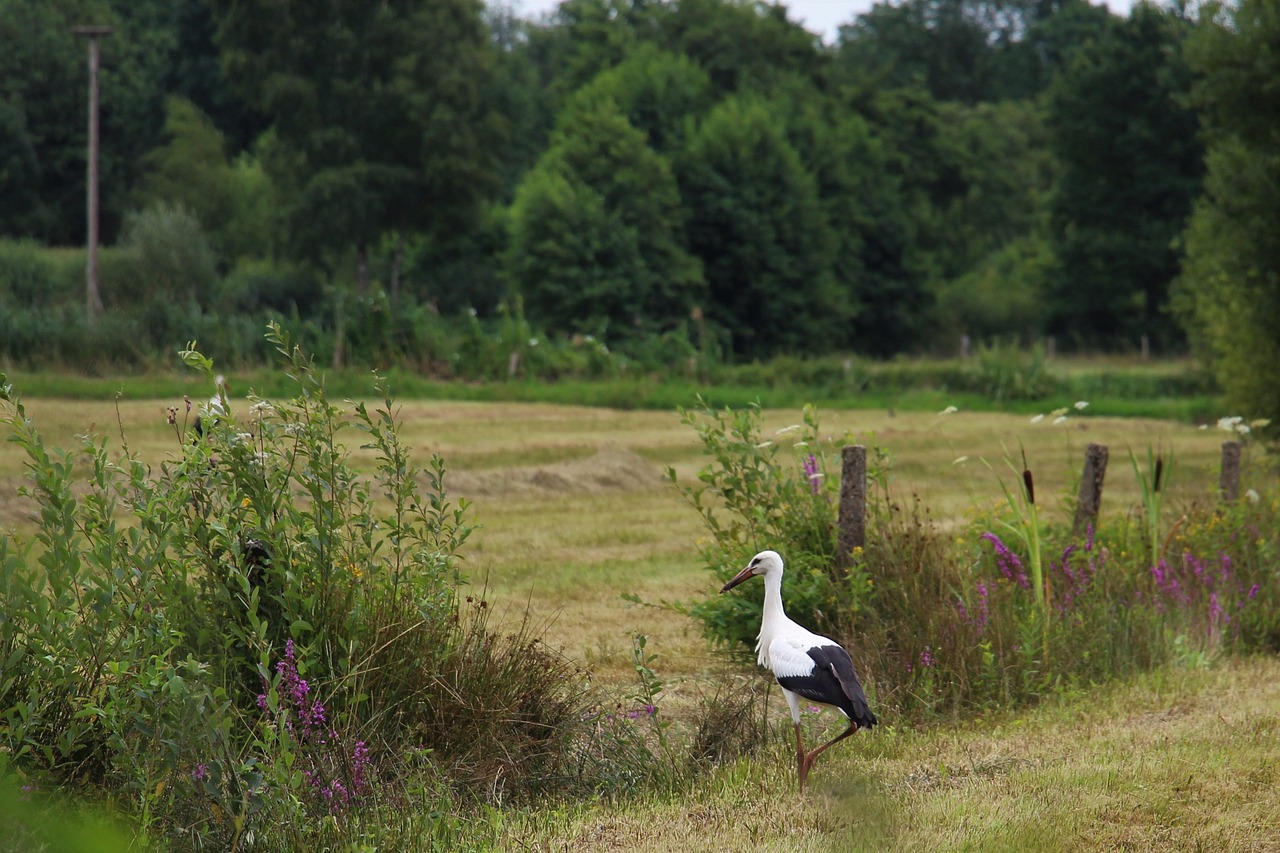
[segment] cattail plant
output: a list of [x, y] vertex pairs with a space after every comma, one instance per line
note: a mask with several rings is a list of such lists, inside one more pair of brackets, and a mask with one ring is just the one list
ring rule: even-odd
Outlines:
[[1167, 485], [1173, 469], [1173, 457], [1171, 452], [1166, 462], [1163, 451], [1153, 451], [1149, 446], [1145, 468], [1139, 464], [1138, 460], [1131, 450], [1129, 454], [1131, 463], [1140, 486], [1144, 511], [1143, 516], [1143, 529], [1149, 551], [1149, 566], [1157, 566], [1161, 557], [1160, 523], [1163, 505], [1167, 492]]
[[1048, 607], [1046, 583], [1042, 568], [1041, 543], [1041, 526], [1035, 496], [1034, 479], [1027, 462], [1024, 450], [1020, 448], [1022, 465], [1020, 471], [1006, 455], [1006, 464], [1021, 478], [1022, 488], [1014, 494], [1002, 479], [997, 480], [1013, 517], [1013, 522], [1003, 522], [1004, 526], [1026, 545], [1030, 582], [1036, 602], [1044, 608]]

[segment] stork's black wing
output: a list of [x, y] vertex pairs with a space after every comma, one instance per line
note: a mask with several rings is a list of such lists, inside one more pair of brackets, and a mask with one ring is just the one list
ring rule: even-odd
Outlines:
[[833, 644], [812, 647], [807, 650], [807, 654], [814, 664], [808, 673], [779, 676], [778, 681], [781, 686], [810, 700], [839, 707], [859, 728], [867, 728], [875, 725], [877, 720], [869, 705], [849, 655], [842, 647]]

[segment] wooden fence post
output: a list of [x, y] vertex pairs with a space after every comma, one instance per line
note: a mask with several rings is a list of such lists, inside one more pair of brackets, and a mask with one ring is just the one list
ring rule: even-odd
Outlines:
[[864, 547], [865, 539], [866, 500], [866, 447], [861, 445], [849, 445], [842, 448], [842, 467], [838, 513], [838, 544], [836, 562], [837, 568], [846, 568], [852, 563], [852, 549]]
[[1086, 450], [1085, 458], [1076, 510], [1073, 525], [1073, 534], [1079, 534], [1086, 524], [1092, 523], [1095, 531], [1099, 512], [1108, 457], [1108, 447], [1090, 442]]
[[1242, 446], [1239, 441], [1229, 440], [1222, 443], [1222, 456], [1220, 480], [1220, 490], [1222, 499], [1226, 502], [1235, 502], [1239, 497], [1241, 455]]

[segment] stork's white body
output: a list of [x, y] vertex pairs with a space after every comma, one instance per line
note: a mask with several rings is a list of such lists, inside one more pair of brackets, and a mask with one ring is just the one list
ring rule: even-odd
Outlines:
[[[810, 631], [786, 616], [781, 597], [782, 571], [765, 573], [764, 577], [765, 591], [761, 626], [756, 647], [760, 665], [772, 671], [778, 680], [812, 676], [815, 662], [809, 655], [810, 649], [837, 646], [834, 640]], [[794, 724], [799, 724], [801, 719], [799, 695], [783, 686], [783, 692], [789, 706]]]
[[[761, 625], [757, 645], [758, 662], [773, 672], [784, 693], [792, 716], [797, 742], [797, 762], [800, 786], [803, 790], [808, 771], [817, 756], [833, 744], [853, 734], [858, 728], [874, 726], [876, 722], [848, 653], [834, 641], [807, 629], [787, 617], [782, 604], [781, 592], [783, 565], [781, 557], [774, 551], [763, 551], [720, 590], [725, 592], [752, 576], [764, 576], [765, 592]], [[807, 754], [802, 746], [800, 698], [834, 707], [849, 719], [849, 728], [842, 734]]]

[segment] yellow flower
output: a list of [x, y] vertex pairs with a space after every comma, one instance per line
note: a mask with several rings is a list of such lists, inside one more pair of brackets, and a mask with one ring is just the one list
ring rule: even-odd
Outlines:
[[251, 500], [248, 496], [242, 499], [241, 504], [242, 508], [249, 508], [251, 505]]

